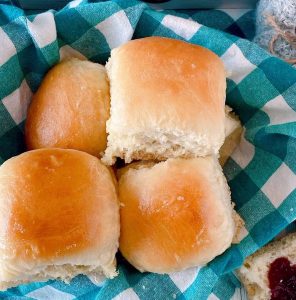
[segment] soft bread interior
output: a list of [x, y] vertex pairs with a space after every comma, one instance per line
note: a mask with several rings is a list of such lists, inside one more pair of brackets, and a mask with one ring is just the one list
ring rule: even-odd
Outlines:
[[40, 282], [44, 282], [51, 279], [58, 279], [63, 281], [66, 283], [70, 283], [71, 279], [80, 274], [91, 276], [93, 281], [99, 283], [106, 278], [112, 278], [118, 275], [115, 268], [116, 264], [115, 261], [109, 266], [104, 268], [100, 266], [92, 265], [91, 266], [66, 264], [62, 265], [50, 265], [46, 266], [40, 270], [36, 269], [32, 272], [26, 274], [26, 280], [8, 281], [0, 281], [0, 290], [6, 290], [12, 287], [36, 281]]
[[[108, 137], [109, 146], [106, 151], [103, 160], [106, 164], [113, 165], [116, 157], [124, 159], [126, 163], [130, 163], [133, 160], [151, 160], [151, 159], [160, 161], [169, 158], [195, 158], [199, 152], [199, 156], [204, 156], [211, 151], [210, 143], [206, 137], [201, 135], [197, 135], [193, 133], [189, 134], [181, 131], [170, 131], [159, 129], [158, 130], [152, 129], [145, 132], [141, 132], [133, 134], [118, 135], [114, 134]], [[215, 148], [218, 149], [218, 144]], [[212, 153], [217, 155], [217, 152]]]
[[296, 264], [296, 233], [292, 233], [281, 239], [273, 242], [264, 247], [251, 256], [246, 259], [242, 267], [239, 269], [238, 274], [244, 285], [248, 293], [249, 300], [265, 300], [270, 299], [270, 292], [268, 278], [268, 273], [270, 264], [276, 259], [280, 257], [285, 257], [289, 259], [292, 264]]
[[[169, 157], [172, 158], [195, 158], [199, 152], [199, 156], [204, 156], [211, 151], [211, 143], [206, 136], [180, 131], [169, 131], [159, 128], [158, 130], [151, 128], [144, 132], [133, 134], [126, 133], [117, 135], [114, 133], [108, 136], [108, 146], [103, 159], [105, 163], [110, 165], [114, 164], [116, 157], [123, 158], [127, 164], [134, 160], [155, 160], [159, 161], [164, 160]], [[223, 166], [239, 143], [242, 132], [242, 127], [238, 117], [233, 113], [231, 108], [225, 105], [225, 140], [222, 146], [219, 150], [219, 144], [215, 145], [216, 152], [211, 153], [217, 156], [219, 151], [219, 163]], [[116, 132], [116, 129], [113, 129], [109, 120], [107, 124], [108, 131]]]

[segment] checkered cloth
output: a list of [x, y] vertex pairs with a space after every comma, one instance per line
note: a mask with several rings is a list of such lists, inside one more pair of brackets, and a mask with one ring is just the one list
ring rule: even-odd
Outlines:
[[[234, 25], [221, 24], [208, 16], [221, 12], [200, 12], [186, 11], [181, 13], [151, 10], [144, 4], [137, 1], [114, 0], [98, 3], [76, 0], [59, 12], [50, 11], [34, 16], [25, 16], [22, 10], [6, 5], [0, 7], [0, 163], [13, 156], [25, 151], [23, 139], [23, 127], [32, 93], [36, 91], [45, 73], [63, 57], [71, 55], [82, 55], [94, 61], [104, 63], [110, 54], [110, 50], [131, 39], [155, 35], [180, 39], [209, 48], [221, 57], [228, 71], [227, 102], [240, 117], [245, 129], [239, 146], [228, 161], [224, 170], [230, 186], [233, 200], [236, 204], [236, 209], [245, 221], [245, 227], [241, 235], [241, 242], [233, 246], [220, 256], [203, 268], [194, 268], [181, 272], [165, 275], [148, 273], [140, 274], [119, 256], [119, 276], [100, 285], [95, 284], [91, 277], [79, 276], [72, 280], [70, 285], [57, 281], [25, 285], [0, 293], [0, 298], [19, 299], [26, 297], [33, 299], [154, 299], [218, 299], [226, 300], [240, 293], [240, 284], [233, 271], [241, 265], [245, 257], [251, 254], [274, 237], [296, 218], [296, 100], [296, 70], [277, 58], [273, 57], [253, 43], [228, 33], [204, 26], [192, 20], [197, 20], [210, 26], [234, 33]], [[241, 28], [240, 36], [252, 35], [252, 30], [243, 31], [240, 25], [235, 25]]]

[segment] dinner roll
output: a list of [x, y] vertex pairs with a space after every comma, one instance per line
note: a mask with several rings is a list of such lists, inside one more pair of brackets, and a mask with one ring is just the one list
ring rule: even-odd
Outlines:
[[33, 281], [45, 281], [49, 279], [59, 279], [67, 281], [79, 274], [98, 276], [103, 273], [107, 278], [116, 276], [115, 263], [115, 254], [118, 248], [119, 230], [119, 208], [115, 184], [110, 170], [95, 157], [83, 152], [73, 150], [55, 149], [51, 148], [31, 151], [10, 159], [3, 164], [0, 169], [0, 289], [4, 290], [10, 287]]
[[106, 130], [106, 122], [109, 117], [110, 102], [109, 85], [105, 69], [103, 66], [92, 62], [75, 59], [71, 59], [58, 64], [49, 71], [35, 95], [29, 108], [26, 124], [26, 141], [28, 149], [49, 148], [47, 147], [68, 148], [84, 151], [95, 156], [99, 156], [105, 150], [107, 141]]
[[122, 158], [127, 162], [134, 160], [164, 160], [168, 158], [179, 157], [189, 158], [211, 154], [218, 154], [219, 149], [223, 143], [225, 135], [224, 129], [225, 115], [224, 111], [226, 82], [225, 71], [222, 61], [210, 50], [178, 40], [158, 37], [150, 37], [142, 39], [133, 40], [113, 50], [106, 66], [111, 86], [111, 116], [107, 123], [108, 141], [107, 148], [103, 159], [108, 164], [113, 164], [116, 157]]
[[146, 271], [158, 273], [168, 273], [182, 270], [194, 266], [204, 265], [229, 247], [235, 234], [235, 223], [233, 219], [233, 210], [230, 198], [230, 192], [220, 166], [216, 159], [209, 157], [190, 159], [172, 159], [156, 164], [138, 163], [129, 165], [127, 170], [119, 172], [119, 192], [121, 224], [120, 249], [124, 257], [136, 268], [142, 272]]

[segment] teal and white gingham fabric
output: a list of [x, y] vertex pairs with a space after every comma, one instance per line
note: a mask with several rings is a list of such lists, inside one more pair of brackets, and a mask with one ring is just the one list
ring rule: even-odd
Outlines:
[[[119, 255], [119, 276], [98, 285], [91, 277], [79, 276], [72, 280], [70, 285], [57, 281], [25, 285], [0, 293], [0, 299], [96, 299], [100, 300], [117, 299], [131, 300], [146, 299], [152, 300], [165, 299], [216, 299], [227, 300], [238, 295], [240, 284], [233, 271], [241, 265], [245, 257], [251, 254], [274, 237], [296, 219], [296, 70], [282, 61], [270, 55], [256, 45], [247, 40], [216, 29], [204, 26], [194, 21], [198, 20], [210, 26], [234, 33], [229, 27], [193, 11], [186, 11], [179, 14], [171, 11], [154, 11], [141, 2], [118, 0], [99, 2], [75, 0], [59, 12], [50, 11], [34, 16], [26, 16], [22, 10], [6, 5], [0, 6], [0, 163], [15, 155], [25, 151], [23, 130], [27, 109], [32, 95], [36, 90], [46, 72], [63, 57], [71, 55], [82, 56], [97, 62], [104, 63], [110, 54], [110, 50], [131, 39], [155, 35], [180, 39], [209, 48], [221, 57], [228, 71], [227, 102], [240, 117], [245, 129], [241, 142], [225, 166], [225, 171], [231, 190], [236, 209], [245, 221], [245, 227], [241, 235], [241, 242], [233, 246], [220, 256], [203, 268], [193, 268], [182, 272], [166, 275], [147, 273], [141, 274], [128, 264]], [[240, 35], [247, 37], [253, 31], [242, 31]]]

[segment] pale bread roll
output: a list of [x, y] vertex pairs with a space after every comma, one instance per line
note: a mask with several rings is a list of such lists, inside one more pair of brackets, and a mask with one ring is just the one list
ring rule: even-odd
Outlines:
[[218, 161], [210, 156], [205, 158], [185, 159], [172, 159], [156, 164], [149, 162], [132, 164], [119, 172], [119, 197], [121, 208], [121, 226], [120, 249], [124, 257], [135, 267], [142, 272], [146, 271], [158, 273], [168, 273], [182, 270], [190, 267], [204, 265], [223, 252], [230, 246], [235, 234], [234, 211], [231, 204], [229, 188]]
[[106, 128], [106, 122], [109, 117], [110, 103], [109, 84], [105, 68], [101, 65], [84, 60], [72, 59], [58, 64], [52, 68], [44, 78], [29, 107], [25, 130], [27, 147], [31, 149], [54, 147], [80, 150], [99, 157], [105, 149], [107, 141]]
[[226, 81], [224, 66], [219, 57], [209, 50], [199, 46], [190, 44], [182, 41], [158, 37], [149, 37], [128, 42], [118, 48], [112, 50], [111, 57], [106, 65], [111, 87], [111, 116], [107, 123], [108, 140], [107, 147], [103, 160], [108, 164], [113, 164], [117, 156], [128, 162], [135, 160], [164, 160], [168, 158], [179, 157], [189, 158], [213, 154], [217, 154], [224, 141], [225, 135], [225, 111], [224, 113]]
[[0, 168], [0, 286], [2, 290], [24, 283], [35, 281], [45, 281], [49, 279], [59, 279], [67, 281], [79, 274], [98, 276], [102, 274], [111, 278], [116, 276], [115, 263], [115, 254], [118, 248], [119, 230], [119, 206], [114, 178], [110, 170], [95, 157], [81, 151], [58, 149], [41, 149], [24, 153], [5, 162]]

